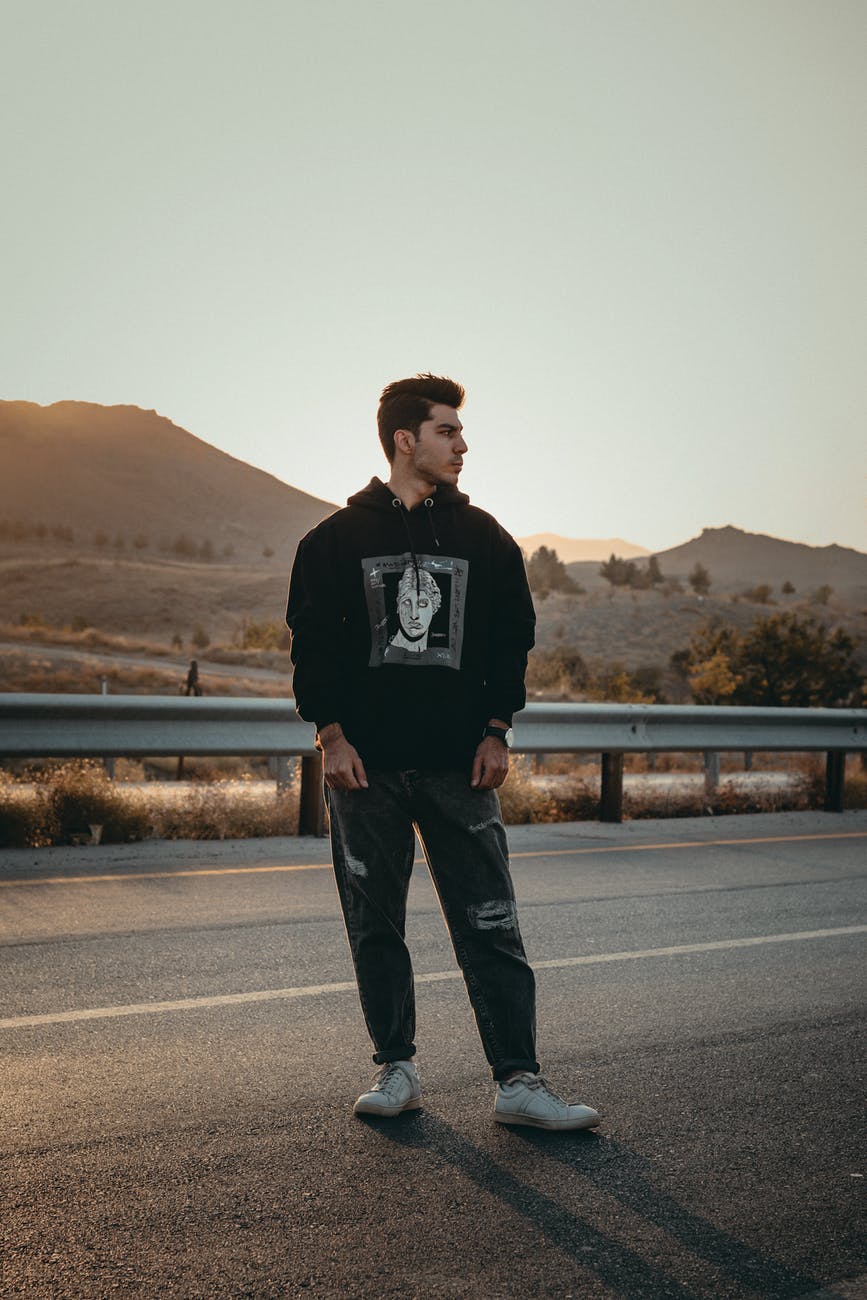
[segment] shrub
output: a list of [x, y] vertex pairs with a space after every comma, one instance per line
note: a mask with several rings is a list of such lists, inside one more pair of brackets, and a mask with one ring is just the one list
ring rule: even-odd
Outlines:
[[201, 624], [197, 624], [194, 629], [191, 638], [193, 645], [200, 649], [206, 648], [210, 643], [210, 636]]
[[765, 605], [775, 603], [771, 600], [772, 588], [769, 584], [760, 584], [753, 588], [745, 590], [742, 594], [745, 599], [753, 603]]
[[222, 840], [229, 838], [255, 838], [295, 834], [298, 822], [299, 790], [294, 785], [275, 797], [272, 786], [265, 795], [258, 795], [243, 781], [223, 781], [210, 785], [202, 785], [187, 792], [182, 802], [163, 805], [152, 810], [153, 829], [156, 836], [166, 839]]
[[102, 825], [102, 841], [114, 843], [143, 839], [147, 833], [149, 824], [146, 811], [129, 803], [110, 780], [104, 768], [94, 760], [74, 760], [54, 770], [49, 777], [45, 794], [47, 831], [53, 843], [68, 844], [77, 836], [87, 832], [92, 825]]
[[694, 592], [700, 595], [706, 595], [710, 589], [711, 583], [711, 578], [708, 570], [697, 561], [694, 567], [688, 576], [688, 581]]
[[527, 689], [539, 692], [551, 692], [561, 694], [573, 694], [582, 691], [587, 683], [589, 675], [586, 664], [578, 650], [574, 646], [560, 645], [549, 650], [535, 649], [529, 655], [527, 674]]
[[248, 649], [274, 650], [284, 647], [288, 641], [288, 629], [285, 624], [276, 621], [259, 623], [251, 621], [244, 624], [242, 635], [241, 648]]
[[198, 551], [197, 545], [189, 535], [182, 533], [176, 537], [169, 547], [173, 553], [184, 558], [195, 558]]
[[24, 780], [18, 780], [4, 772], [0, 772], [0, 847], [40, 847], [52, 843], [46, 827], [47, 820], [44, 793], [38, 788], [34, 791], [28, 790]]

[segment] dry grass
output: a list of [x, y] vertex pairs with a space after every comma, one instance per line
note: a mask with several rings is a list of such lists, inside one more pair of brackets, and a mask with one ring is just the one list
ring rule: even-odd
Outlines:
[[263, 837], [295, 833], [298, 819], [298, 783], [294, 780], [277, 795], [275, 785], [246, 778], [187, 785], [157, 781], [139, 785], [111, 781], [102, 765], [92, 760], [77, 760], [15, 775], [0, 771], [0, 847], [36, 847], [87, 842], [120, 843], [152, 838], [202, 840]]
[[[118, 843], [150, 838], [203, 840], [279, 836], [296, 833], [300, 790], [296, 773], [285, 791], [277, 795], [274, 784], [248, 775], [193, 782], [140, 781], [142, 765], [118, 759], [118, 774], [135, 780], [110, 781], [102, 765], [91, 760], [76, 760], [12, 774], [0, 769], [0, 847], [31, 847], [88, 842]], [[825, 766], [820, 755], [801, 760], [796, 779], [780, 786], [739, 789], [724, 780], [710, 797], [693, 781], [692, 788], [624, 790], [624, 815], [627, 820], [803, 810], [823, 806]], [[599, 815], [599, 773], [591, 763], [574, 764], [572, 771], [539, 776], [531, 759], [518, 755], [499, 796], [506, 824], [597, 820]], [[845, 808], [867, 808], [867, 773], [855, 758], [847, 765]]]

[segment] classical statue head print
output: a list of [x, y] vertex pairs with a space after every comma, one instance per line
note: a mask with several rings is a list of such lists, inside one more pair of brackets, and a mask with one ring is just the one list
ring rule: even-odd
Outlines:
[[421, 653], [427, 649], [428, 635], [431, 622], [442, 602], [442, 594], [436, 581], [427, 570], [409, 564], [402, 574], [397, 593], [397, 611], [399, 622], [399, 629], [390, 640], [390, 645], [415, 653]]

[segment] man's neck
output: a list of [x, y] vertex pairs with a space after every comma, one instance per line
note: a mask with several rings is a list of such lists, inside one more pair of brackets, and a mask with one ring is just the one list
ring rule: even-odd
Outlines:
[[429, 483], [414, 476], [404, 476], [393, 471], [386, 485], [393, 496], [398, 497], [407, 510], [411, 510], [428, 498], [434, 496], [437, 490], [436, 485]]

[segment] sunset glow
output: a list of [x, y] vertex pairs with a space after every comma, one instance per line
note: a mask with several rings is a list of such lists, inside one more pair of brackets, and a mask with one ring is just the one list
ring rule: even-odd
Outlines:
[[409, 3], [258, 4], [252, 8], [215, 0], [133, 6], [94, 1], [83, 6], [7, 6], [3, 18], [5, 127], [0, 397], [46, 403], [70, 399], [153, 408], [200, 438], [316, 496], [339, 502], [384, 468], [373, 420], [382, 385], [419, 369], [452, 374], [467, 386], [465, 490], [515, 533], [617, 538], [657, 551], [724, 524], [812, 543], [867, 547], [862, 487], [865, 397], [863, 77], [867, 9], [777, 0], [709, 5], [475, 2]]

